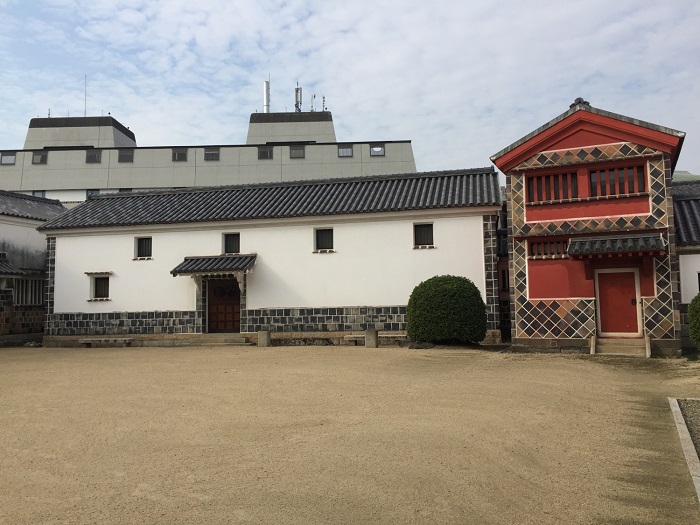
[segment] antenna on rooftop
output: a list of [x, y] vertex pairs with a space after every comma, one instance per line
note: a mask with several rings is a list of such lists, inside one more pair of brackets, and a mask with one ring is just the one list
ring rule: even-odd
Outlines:
[[85, 74], [84, 76], [84, 115], [86, 118], [87, 110], [86, 111], [87, 104], [87, 78]]
[[297, 86], [295, 89], [295, 112], [301, 112], [302, 110], [302, 90], [297, 81]]
[[268, 81], [270, 80], [264, 81], [264, 103], [263, 112], [266, 113], [270, 113], [270, 81]]
[[322, 97], [322, 111], [327, 111], [326, 103], [326, 99], [325, 95], [323, 96]]
[[315, 111], [314, 104], [316, 96], [317, 95], [313, 94], [311, 100], [311, 102], [310, 111], [313, 112]]

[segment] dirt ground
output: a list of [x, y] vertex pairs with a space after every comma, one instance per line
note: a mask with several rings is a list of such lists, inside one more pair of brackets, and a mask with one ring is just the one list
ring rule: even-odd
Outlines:
[[565, 355], [522, 355], [468, 350], [335, 347], [201, 347], [193, 348], [65, 349], [24, 348], [0, 349], [0, 524], [214, 524], [235, 523], [314, 524], [318, 523], [463, 524], [700, 524], [700, 511], [666, 397], [700, 397], [700, 364], [679, 360], [651, 360]]

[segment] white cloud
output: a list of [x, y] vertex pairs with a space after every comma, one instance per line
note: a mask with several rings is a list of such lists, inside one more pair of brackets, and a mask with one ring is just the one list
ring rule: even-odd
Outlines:
[[700, 173], [700, 111], [698, 101], [700, 7], [695, 3], [638, 1], [536, 2], [383, 2], [358, 1], [348, 5], [312, 0], [250, 2], [244, 1], [49, 0], [30, 10], [18, 2], [6, 5], [4, 31], [0, 37], [5, 103], [0, 104], [0, 144], [4, 147], [21, 147], [29, 118], [53, 108], [54, 114], [83, 114], [83, 74], [88, 76], [88, 113], [109, 112], [135, 132], [140, 145], [244, 143], [249, 113], [262, 109], [262, 81], [271, 75], [273, 111], [293, 110], [293, 90], [298, 80], [303, 87], [306, 109], [314, 92], [318, 109], [325, 94], [340, 140], [412, 140], [419, 170], [446, 169], [489, 165], [489, 156], [567, 109], [574, 97], [583, 96], [595, 106], [688, 132], [678, 167]]

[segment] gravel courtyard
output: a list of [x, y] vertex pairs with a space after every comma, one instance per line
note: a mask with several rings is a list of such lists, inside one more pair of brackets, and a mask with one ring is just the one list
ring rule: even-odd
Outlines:
[[564, 355], [522, 355], [455, 349], [408, 350], [399, 348], [315, 347], [195, 347], [186, 348], [70, 349], [20, 348], [0, 349], [0, 524], [217, 524], [232, 523], [313, 524], [319, 523], [458, 524], [700, 524], [700, 512], [666, 397], [700, 397], [700, 364], [679, 360], [650, 360]]

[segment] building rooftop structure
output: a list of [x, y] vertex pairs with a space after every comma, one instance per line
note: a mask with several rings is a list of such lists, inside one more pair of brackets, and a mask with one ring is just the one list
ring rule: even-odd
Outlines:
[[195, 223], [319, 216], [363, 214], [444, 208], [492, 206], [501, 204], [498, 175], [492, 167], [483, 168], [342, 179], [185, 189], [96, 196], [40, 227], [42, 231], [154, 224]]

